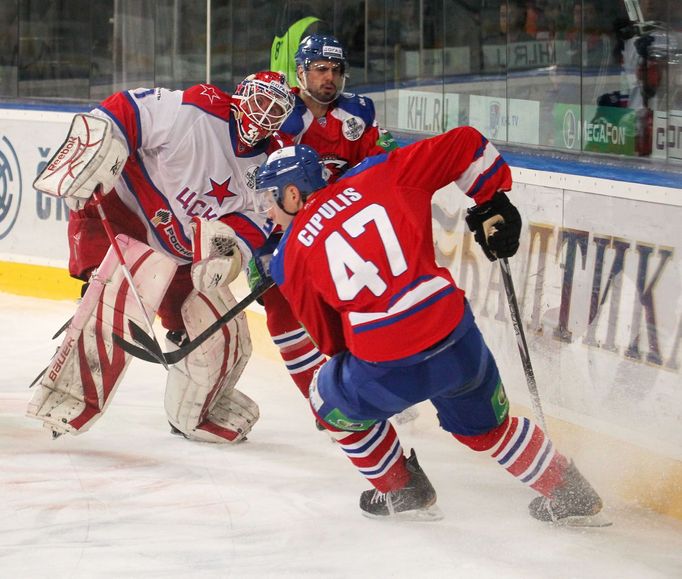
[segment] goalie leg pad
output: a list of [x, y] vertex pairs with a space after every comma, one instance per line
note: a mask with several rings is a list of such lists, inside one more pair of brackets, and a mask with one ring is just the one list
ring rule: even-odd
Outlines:
[[[67, 432], [77, 434], [87, 431], [101, 415], [109, 404], [132, 357], [112, 342], [112, 331], [129, 339], [128, 320], [143, 324], [143, 318], [114, 251], [111, 247], [99, 268], [91, 277], [89, 286], [74, 316], [62, 342], [40, 382], [27, 408], [27, 416], [42, 420], [46, 427], [59, 434]], [[119, 234], [117, 240], [149, 316], [153, 317], [176, 269], [176, 264], [170, 259], [138, 241]]]
[[[246, 318], [243, 312], [230, 322], [179, 363], [170, 369], [165, 393], [165, 408], [169, 422], [189, 439], [210, 442], [237, 442], [245, 437], [259, 417], [258, 407], [251, 399], [234, 388], [250, 357], [252, 349]], [[237, 303], [227, 287], [219, 291], [202, 293], [193, 290], [183, 305], [182, 314], [188, 336], [192, 339]]]
[[223, 395], [216, 402], [206, 420], [196, 428], [201, 431], [202, 440], [209, 434], [220, 438], [215, 442], [222, 442], [226, 440], [230, 442], [237, 442], [244, 439], [259, 418], [259, 409], [257, 404], [245, 394], [235, 388], [230, 391], [224, 391]]

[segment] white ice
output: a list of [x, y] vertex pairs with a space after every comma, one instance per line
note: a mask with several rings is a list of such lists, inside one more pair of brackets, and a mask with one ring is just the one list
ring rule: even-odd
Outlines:
[[614, 500], [605, 509], [614, 526], [596, 529], [554, 528], [530, 519], [526, 505], [534, 495], [488, 459], [473, 454], [437, 427], [433, 411], [422, 405], [419, 419], [399, 428], [404, 448], [415, 447], [422, 465], [437, 490], [444, 519], [438, 522], [396, 522], [365, 519], [358, 510], [358, 496], [368, 486], [325, 434], [316, 431], [307, 406], [280, 363], [255, 353], [239, 386], [261, 405], [261, 419], [245, 443], [234, 446], [198, 444], [170, 435], [162, 407], [164, 368], [134, 360], [107, 413], [89, 432], [77, 437], [66, 435], [53, 441], [39, 423], [24, 416], [31, 381], [49, 360], [58, 343], [49, 338], [75, 310], [72, 303], [0, 295], [0, 577], [5, 578], [195, 578], [312, 577], [583, 578], [637, 578], [682, 577], [682, 522]]

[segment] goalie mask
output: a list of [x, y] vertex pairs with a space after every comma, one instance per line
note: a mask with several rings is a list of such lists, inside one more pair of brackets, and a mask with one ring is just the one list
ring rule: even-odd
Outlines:
[[291, 184], [296, 186], [305, 198], [327, 185], [323, 175], [324, 167], [317, 152], [307, 145], [295, 145], [280, 149], [271, 154], [268, 158], [258, 169], [256, 175], [256, 185], [254, 205], [257, 211], [261, 213], [266, 213], [276, 204], [284, 211], [281, 198], [284, 188]]
[[237, 87], [233, 96], [234, 102], [233, 106], [236, 114], [236, 123], [240, 139], [246, 144], [252, 147], [279, 129], [294, 107], [294, 97], [283, 73], [263, 71], [251, 75], [244, 79]]
[[[334, 101], [343, 91], [345, 86], [347, 65], [346, 51], [340, 41], [334, 37], [317, 34], [307, 36], [302, 40], [295, 55], [296, 68], [301, 67], [299, 71], [299, 81], [304, 92], [319, 104], [328, 104]], [[317, 87], [309, 86], [310, 82], [308, 76], [311, 71], [317, 71], [323, 74], [331, 68], [333, 74], [333, 81], [336, 91], [330, 95], [325, 94]]]

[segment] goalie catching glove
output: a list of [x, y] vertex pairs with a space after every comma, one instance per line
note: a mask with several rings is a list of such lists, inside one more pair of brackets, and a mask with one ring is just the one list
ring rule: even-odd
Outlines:
[[477, 206], [468, 209], [466, 219], [469, 229], [473, 232], [476, 242], [480, 244], [486, 256], [491, 262], [499, 258], [507, 258], [513, 256], [519, 248], [519, 239], [521, 231], [522, 222], [520, 214], [504, 192], [498, 191], [492, 199]]
[[242, 257], [234, 230], [227, 225], [219, 221], [208, 221], [194, 216], [192, 224], [194, 230], [193, 245], [193, 263], [191, 269], [191, 275], [194, 288], [199, 292], [214, 291], [230, 283], [238, 276], [242, 266]]

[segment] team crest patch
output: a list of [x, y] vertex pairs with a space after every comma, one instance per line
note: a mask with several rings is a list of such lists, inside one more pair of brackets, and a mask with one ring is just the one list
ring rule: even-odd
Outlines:
[[348, 161], [335, 155], [330, 154], [328, 155], [322, 155], [321, 158], [323, 165], [323, 177], [325, 181], [329, 181], [330, 177], [341, 175], [348, 167]]
[[352, 116], [343, 120], [342, 131], [345, 137], [350, 141], [355, 141], [359, 139], [362, 135], [366, 126], [364, 122], [360, 117]]
[[256, 172], [258, 168], [258, 165], [252, 165], [245, 170], [244, 176], [246, 183], [247, 187], [252, 190], [255, 190], [256, 181], [255, 176], [256, 178]]
[[170, 223], [171, 219], [171, 212], [166, 209], [160, 209], [155, 212], [154, 216], [150, 220], [152, 224], [156, 227], [162, 224], [166, 224]]

